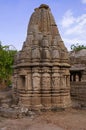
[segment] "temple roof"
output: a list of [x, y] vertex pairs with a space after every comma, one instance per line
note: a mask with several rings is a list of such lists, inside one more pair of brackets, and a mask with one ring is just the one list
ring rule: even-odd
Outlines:
[[34, 11], [31, 16], [28, 26], [27, 32], [27, 36], [25, 42], [23, 44], [22, 50], [18, 53], [16, 58], [15, 63], [17, 66], [20, 66], [20, 64], [24, 65], [25, 64], [31, 65], [36, 64], [41, 65], [43, 64], [53, 66], [51, 65], [69, 66], [68, 59], [68, 53], [67, 49], [64, 44], [60, 35], [55, 21], [50, 9], [48, 5], [43, 4], [34, 10]]

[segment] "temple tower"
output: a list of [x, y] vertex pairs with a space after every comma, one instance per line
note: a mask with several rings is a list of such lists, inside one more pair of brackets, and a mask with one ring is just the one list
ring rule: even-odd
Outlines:
[[68, 52], [62, 40], [60, 35], [56, 24], [50, 9], [48, 5], [43, 4], [39, 6], [41, 7], [35, 9], [30, 19], [29, 25], [28, 25], [26, 41], [24, 43], [21, 51], [16, 55], [14, 65], [14, 93], [18, 100], [18, 104], [21, 105], [27, 106], [28, 108], [37, 109], [43, 109], [41, 108], [50, 109], [56, 107], [62, 107], [60, 108], [69, 107], [71, 103], [70, 96], [70, 76], [69, 69], [70, 67], [68, 57]]

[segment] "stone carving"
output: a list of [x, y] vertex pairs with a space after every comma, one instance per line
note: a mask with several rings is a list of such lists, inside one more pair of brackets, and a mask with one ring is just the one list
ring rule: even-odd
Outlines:
[[31, 109], [45, 109], [50, 109], [53, 107], [62, 107], [62, 108], [70, 106], [71, 102], [70, 97], [70, 91], [69, 72], [69, 68], [70, 68], [67, 50], [62, 40], [55, 22], [54, 18], [48, 5], [43, 4], [39, 6], [41, 7], [35, 9], [30, 19], [30, 21], [28, 25], [26, 41], [24, 43], [22, 49], [17, 55], [14, 64], [14, 91], [16, 88], [15, 94], [18, 98], [16, 99], [19, 99], [18, 104], [26, 106]]
[[54, 89], [61, 89], [59, 88], [60, 86], [60, 77], [58, 73], [54, 73], [53, 75], [52, 73], [52, 89], [56, 90]]
[[50, 56], [49, 45], [47, 37], [44, 36], [43, 38], [42, 47], [42, 55], [41, 56], [43, 57], [41, 57], [43, 61], [51, 60], [50, 59], [51, 57]]
[[36, 61], [39, 60], [40, 60], [41, 56], [40, 58], [41, 53], [40, 55], [40, 49], [38, 44], [39, 44], [37, 40], [36, 41], [35, 39], [34, 44], [32, 47], [32, 59], [34, 63], [35, 59]]
[[51, 82], [50, 75], [51, 74], [45, 73], [42, 75], [42, 82], [41, 80], [42, 84], [42, 89], [45, 90], [50, 90], [51, 86]]
[[59, 60], [60, 58], [59, 49], [57, 45], [57, 40], [55, 39], [53, 40], [52, 49], [52, 60], [55, 61]]
[[33, 73], [32, 76], [33, 88], [33, 90], [40, 90], [40, 74], [38, 73]]

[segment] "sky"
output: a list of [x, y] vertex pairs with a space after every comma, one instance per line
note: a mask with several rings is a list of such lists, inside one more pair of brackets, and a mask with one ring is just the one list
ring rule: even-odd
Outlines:
[[26, 39], [27, 32], [27, 28], [30, 18], [31, 14], [33, 13], [34, 9], [35, 8], [40, 6], [40, 4], [48, 4], [54, 17], [60, 33], [66, 47], [70, 50], [70, 46], [73, 44], [75, 44], [75, 46], [78, 42], [81, 46], [82, 44], [86, 46], [86, 0], [0, 0], [0, 40], [2, 43], [2, 45], [13, 45], [17, 50], [21, 50], [23, 43]]

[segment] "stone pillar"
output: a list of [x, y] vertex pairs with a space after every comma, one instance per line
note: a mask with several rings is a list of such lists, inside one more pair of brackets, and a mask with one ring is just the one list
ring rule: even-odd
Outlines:
[[42, 86], [41, 90], [42, 88], [42, 102], [43, 108], [49, 109], [50, 107], [51, 109], [51, 80], [50, 71], [49, 67], [43, 67], [42, 70], [42, 79], [41, 83], [43, 84], [41, 84]]
[[19, 98], [18, 105], [21, 105], [22, 103], [22, 88], [21, 77], [22, 76], [18, 75], [17, 80], [17, 86], [18, 96]]
[[85, 69], [82, 73], [82, 77], [81, 80], [82, 82], [86, 82], [86, 71]]
[[66, 81], [66, 76], [64, 74], [60, 74], [60, 82], [61, 88], [59, 89], [66, 89], [66, 84], [67, 86]]
[[58, 106], [59, 108], [60, 102], [60, 86], [61, 88], [60, 83], [60, 79], [59, 68], [57, 67], [53, 67], [52, 70], [52, 107], [57, 107]]
[[30, 108], [31, 108], [31, 103], [32, 89], [32, 79], [31, 81], [32, 78], [31, 73], [31, 69], [30, 67], [27, 71], [27, 75], [25, 77], [26, 82], [25, 83], [25, 94], [23, 94], [24, 103], [22, 104], [26, 104], [24, 105]]
[[40, 69], [36, 67], [34, 68], [32, 68], [32, 87], [33, 91], [32, 96], [32, 104], [33, 110], [34, 108], [37, 109], [35, 108], [39, 109], [41, 106], [41, 91], [40, 93], [41, 89], [41, 78]]
[[66, 69], [66, 74], [65, 72], [66, 76], [66, 85], [69, 90], [70, 90], [70, 74], [69, 70]]
[[61, 98], [60, 99], [62, 108], [63, 107], [70, 107], [71, 106], [70, 93], [70, 74], [68, 68], [63, 68], [61, 71], [61, 78], [60, 82], [61, 86], [60, 96]]

